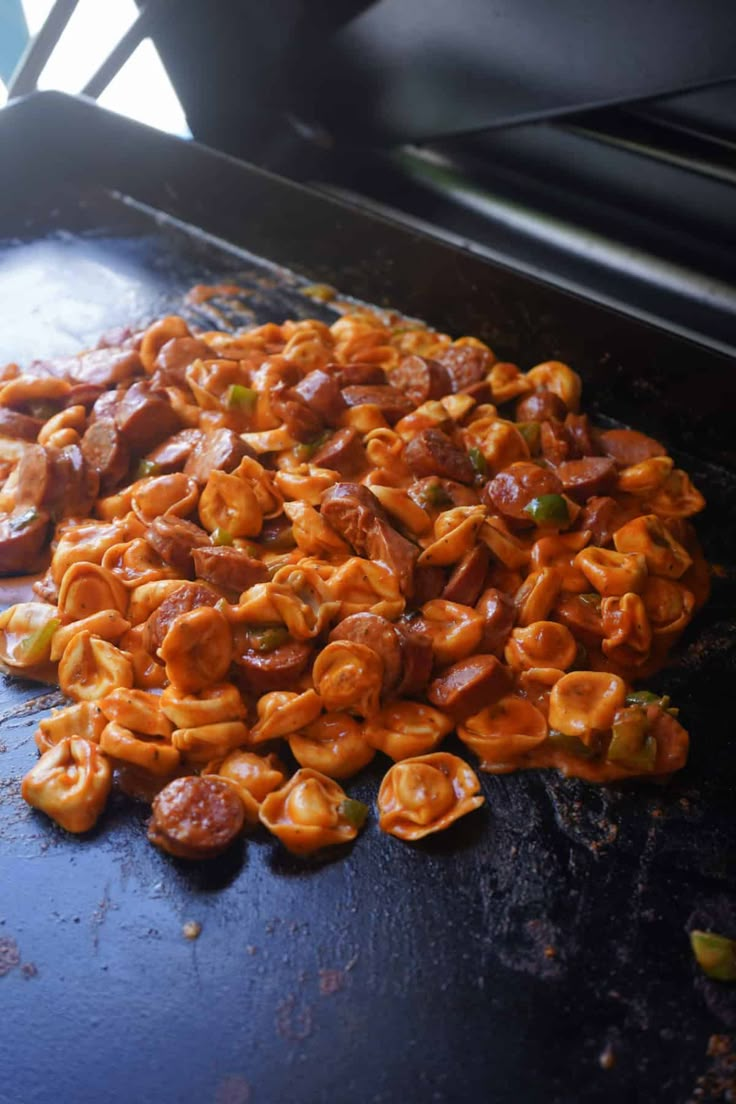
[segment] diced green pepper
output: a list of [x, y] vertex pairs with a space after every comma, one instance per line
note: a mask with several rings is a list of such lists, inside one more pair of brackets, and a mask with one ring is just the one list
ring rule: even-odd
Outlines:
[[567, 503], [563, 496], [558, 494], [548, 494], [533, 498], [523, 510], [537, 525], [543, 524], [565, 525], [569, 523], [570, 517]]
[[488, 465], [485, 456], [478, 447], [471, 447], [468, 451], [469, 458], [477, 476], [485, 480], [488, 475]]
[[633, 705], [619, 711], [615, 716], [607, 757], [609, 761], [629, 769], [647, 772], [654, 770], [657, 752], [657, 742], [649, 733], [649, 724], [645, 709], [640, 705]]
[[602, 600], [600, 594], [596, 592], [578, 594], [579, 599], [585, 604], [590, 606], [596, 609], [600, 609]]
[[18, 650], [23, 659], [24, 663], [31, 665], [42, 663], [48, 660], [49, 656], [52, 638], [60, 625], [60, 619], [52, 618], [23, 639], [18, 646]]
[[226, 406], [231, 410], [239, 411], [248, 413], [252, 412], [255, 407], [257, 401], [258, 395], [257, 391], [241, 384], [232, 384], [228, 389], [226, 396]]
[[269, 653], [275, 650], [287, 642], [289, 638], [289, 634], [287, 630], [284, 626], [265, 626], [261, 628], [251, 628], [249, 634], [252, 640], [254, 649], [261, 653]]
[[220, 547], [223, 546], [232, 546], [234, 541], [232, 534], [224, 528], [217, 527], [212, 533], [211, 537], [213, 545]]
[[160, 465], [155, 461], [146, 459], [142, 459], [139, 463], [137, 468], [136, 477], [140, 479], [160, 474]]
[[595, 758], [598, 753], [597, 747], [586, 745], [579, 737], [563, 733], [555, 729], [549, 729], [548, 734], [548, 738], [553, 746], [576, 756], [587, 759]]
[[351, 798], [347, 798], [340, 803], [337, 811], [346, 819], [351, 826], [358, 830], [363, 827], [369, 813], [369, 809], [367, 805], [357, 800]]
[[262, 544], [266, 545], [269, 550], [285, 551], [290, 550], [295, 547], [295, 543], [292, 526], [289, 525], [282, 528], [274, 529], [264, 529], [259, 538]]
[[690, 934], [691, 947], [698, 964], [707, 976], [713, 979], [721, 981], [736, 981], [736, 941], [716, 933], [694, 930]]
[[541, 427], [539, 422], [533, 421], [516, 423], [516, 427], [524, 438], [532, 455], [536, 454], [539, 448], [540, 443]]
[[331, 432], [327, 430], [311, 441], [297, 444], [294, 448], [294, 453], [297, 459], [302, 462], [306, 462], [328, 441], [331, 436]]
[[656, 704], [665, 709], [669, 704], [669, 697], [657, 694], [647, 690], [643, 690], [632, 692], [626, 695], [626, 705], [638, 705], [643, 706], [652, 704]]
[[13, 532], [18, 532], [39, 519], [39, 514], [35, 507], [30, 507], [19, 514], [11, 518], [8, 523], [8, 528]]

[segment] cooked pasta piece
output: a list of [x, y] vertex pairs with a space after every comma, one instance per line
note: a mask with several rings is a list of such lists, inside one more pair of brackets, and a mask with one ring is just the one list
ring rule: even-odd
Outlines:
[[453, 721], [439, 710], [423, 703], [405, 700], [390, 703], [364, 725], [363, 735], [368, 744], [397, 761], [427, 754], [436, 750], [445, 738], [454, 729]]
[[296, 772], [285, 786], [268, 794], [262, 802], [259, 812], [260, 822], [291, 851], [298, 855], [307, 855], [325, 848], [348, 843], [355, 839], [359, 830], [347, 796], [335, 781], [313, 769], [302, 768]]
[[368, 740], [368, 724], [362, 726], [351, 714], [343, 712], [333, 712], [325, 714], [299, 731], [292, 733], [288, 739], [290, 750], [300, 766], [313, 769], [333, 779], [349, 778], [368, 765], [374, 757], [375, 749]]
[[81, 737], [65, 737], [45, 752], [23, 780], [21, 792], [27, 803], [44, 812], [66, 830], [73, 833], [86, 832], [93, 827], [105, 807], [111, 788], [112, 773], [109, 762], [96, 743]]
[[473, 770], [459, 757], [443, 752], [434, 753], [405, 759], [392, 766], [383, 779], [378, 795], [379, 823], [381, 830], [405, 841], [415, 841], [447, 828], [460, 818], [484, 804], [479, 781]]

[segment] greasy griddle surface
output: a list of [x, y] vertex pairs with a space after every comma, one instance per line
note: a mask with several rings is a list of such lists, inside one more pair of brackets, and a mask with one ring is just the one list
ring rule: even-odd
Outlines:
[[[260, 832], [212, 864], [186, 864], [156, 851], [144, 838], [145, 808], [118, 796], [93, 833], [73, 839], [20, 801], [19, 781], [37, 755], [31, 737], [38, 716], [61, 699], [53, 689], [3, 679], [0, 688], [0, 1103], [160, 1102], [238, 1104], [278, 1101], [493, 1101], [499, 1104], [716, 1100], [735, 1063], [728, 1042], [708, 1045], [710, 1036], [736, 1032], [736, 999], [698, 974], [690, 958], [685, 928], [691, 921], [736, 933], [733, 862], [733, 725], [736, 478], [686, 457], [686, 464], [710, 502], [700, 526], [709, 558], [720, 564], [712, 602], [691, 628], [670, 669], [653, 684], [671, 692], [694, 739], [691, 763], [669, 786], [633, 785], [604, 789], [544, 772], [481, 778], [488, 805], [441, 836], [411, 847], [378, 833], [374, 816], [354, 847], [324, 866], [296, 861]], [[332, 314], [301, 295], [297, 278], [101, 192], [24, 228], [25, 241], [0, 243], [0, 360], [75, 351], [111, 325], [144, 321], [173, 309], [206, 327]], [[241, 284], [243, 297], [194, 307], [183, 300], [191, 284], [222, 281]], [[385, 762], [381, 760], [347, 785], [350, 794], [372, 803]], [[185, 940], [181, 926], [191, 919], [203, 925], [198, 941]]]

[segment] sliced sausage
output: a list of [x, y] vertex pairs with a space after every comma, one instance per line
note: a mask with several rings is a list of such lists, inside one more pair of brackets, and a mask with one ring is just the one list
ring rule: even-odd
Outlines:
[[457, 564], [451, 574], [442, 594], [443, 599], [469, 606], [474, 606], [483, 589], [490, 560], [490, 553], [488, 547], [484, 544], [478, 544], [467, 552]]
[[435, 476], [449, 479], [460, 484], [473, 484], [475, 477], [475, 471], [467, 454], [456, 446], [452, 442], [441, 430], [430, 428], [420, 432], [405, 447], [403, 459], [413, 474], [420, 477]]
[[181, 421], [167, 399], [151, 391], [147, 382], [140, 381], [131, 385], [117, 405], [115, 411], [115, 422], [128, 446], [134, 452], [140, 455], [145, 453], [181, 428]]
[[53, 518], [88, 516], [99, 491], [99, 476], [87, 462], [80, 447], [76, 445], [69, 445], [59, 450], [51, 449], [47, 450], [51, 457], [50, 479], [48, 483], [45, 504]]
[[196, 445], [204, 442], [204, 435], [201, 430], [194, 428], [185, 428], [163, 441], [147, 454], [146, 459], [155, 464], [157, 474], [169, 474], [183, 470]]
[[246, 456], [255, 456], [252, 451], [233, 430], [222, 428], [209, 433], [196, 442], [189, 458], [184, 467], [185, 474], [190, 475], [200, 484], [204, 484], [213, 470], [232, 472]]
[[312, 463], [316, 466], [336, 471], [346, 478], [354, 477], [364, 470], [367, 463], [365, 450], [360, 436], [354, 428], [346, 427], [335, 432], [315, 453], [312, 458]]
[[325, 371], [315, 369], [307, 374], [291, 391], [298, 396], [306, 403], [326, 425], [333, 426], [337, 425], [342, 414], [348, 408], [341, 393], [339, 385], [335, 378]]
[[104, 347], [81, 355], [54, 362], [54, 367], [49, 373], [72, 382], [93, 384], [100, 387], [107, 388], [131, 378], [142, 371], [142, 364], [138, 352], [130, 348], [118, 347]]
[[394, 387], [384, 383], [384, 385], [350, 385], [342, 389], [342, 395], [348, 407], [352, 407], [369, 404], [377, 406], [383, 415], [390, 424], [394, 424], [413, 410], [413, 405], [409, 399]]
[[477, 404], [488, 404], [493, 403], [494, 397], [492, 387], [490, 382], [486, 380], [481, 380], [467, 386], [463, 389], [463, 393], [467, 394], [473, 398]]
[[85, 383], [79, 383], [73, 385], [67, 394], [64, 399], [64, 406], [67, 407], [78, 405], [84, 406], [88, 412], [93, 408], [95, 404], [101, 397], [104, 392], [103, 388], [97, 384]]
[[413, 697], [422, 694], [430, 680], [434, 657], [431, 637], [422, 630], [421, 624], [410, 621], [398, 622], [396, 628], [400, 640], [402, 665], [401, 678], [395, 690], [396, 697]]
[[269, 652], [260, 652], [247, 645], [247, 633], [239, 633], [237, 628], [234, 634], [234, 660], [239, 669], [239, 681], [248, 693], [259, 696], [274, 690], [293, 690], [297, 680], [307, 667], [312, 657], [312, 646], [306, 641], [290, 641]]
[[322, 431], [324, 423], [319, 414], [300, 397], [294, 388], [279, 388], [269, 395], [270, 406], [275, 416], [281, 420], [290, 435], [296, 440], [303, 443], [307, 443], [314, 440]]
[[388, 694], [393, 690], [401, 679], [402, 653], [400, 637], [394, 625], [384, 617], [370, 612], [361, 612], [349, 616], [339, 623], [330, 633], [329, 641], [344, 640], [364, 645], [372, 649], [383, 660], [383, 693]]
[[239, 594], [258, 583], [267, 582], [270, 578], [267, 566], [261, 561], [251, 557], [241, 550], [229, 547], [211, 547], [199, 546], [193, 549], [194, 569], [197, 577], [227, 591], [234, 591]]
[[185, 582], [165, 599], [162, 603], [147, 619], [143, 636], [144, 646], [149, 653], [155, 655], [174, 620], [180, 615], [202, 606], [214, 606], [222, 597], [210, 587], [202, 583], [192, 582]]
[[567, 461], [557, 467], [556, 474], [563, 486], [566, 493], [575, 501], [584, 505], [590, 497], [606, 495], [616, 488], [617, 470], [614, 461], [606, 457], [589, 457], [583, 459]]
[[536, 497], [553, 494], [561, 494], [563, 489], [562, 483], [554, 472], [527, 461], [520, 461], [514, 463], [494, 477], [486, 486], [483, 494], [497, 512], [518, 522], [531, 522], [524, 508]]
[[596, 646], [605, 635], [599, 606], [587, 600], [587, 596], [574, 594], [564, 594], [558, 601], [553, 611], [552, 616], [571, 631], [575, 638], [587, 645]]
[[130, 452], [121, 432], [112, 418], [100, 418], [92, 423], [86, 430], [81, 442], [81, 449], [86, 461], [99, 475], [101, 493], [107, 494], [117, 487], [127, 473], [130, 463]]
[[220, 854], [229, 847], [242, 830], [245, 822], [245, 808], [236, 788], [223, 779], [209, 776], [188, 776], [175, 779], [159, 792], [153, 802], [151, 819], [148, 826], [148, 838], [153, 844], [176, 857], [194, 860], [210, 859]]
[[6, 576], [20, 574], [28, 574], [34, 571], [37, 558], [45, 542], [49, 526], [49, 515], [31, 506], [18, 506], [10, 513], [0, 517], [0, 576]]
[[5, 407], [0, 407], [0, 436], [22, 439], [31, 442], [35, 441], [44, 423], [43, 419], [33, 417]]
[[576, 528], [582, 531], [587, 530], [591, 531], [591, 543], [602, 548], [611, 542], [614, 533], [619, 526], [619, 505], [613, 497], [590, 497], [576, 520]]
[[325, 371], [336, 379], [341, 388], [353, 385], [385, 385], [387, 381], [383, 368], [379, 364], [365, 363], [351, 363], [342, 365], [336, 364], [329, 364], [325, 367]]
[[601, 451], [596, 442], [593, 426], [588, 416], [584, 414], [567, 413], [564, 422], [565, 432], [571, 445], [571, 457], [580, 457], [599, 456]]
[[570, 439], [562, 423], [553, 419], [540, 423], [540, 449], [544, 460], [554, 467], [572, 458], [574, 454]]
[[501, 653], [514, 626], [516, 610], [513, 599], [503, 591], [492, 587], [485, 590], [476, 604], [475, 608], [484, 617], [484, 627], [480, 648], [484, 653], [497, 654]]
[[211, 359], [214, 354], [210, 347], [202, 340], [191, 336], [170, 338], [159, 350], [154, 363], [155, 370], [151, 382], [158, 386], [175, 386], [182, 387], [187, 385], [186, 376], [186, 370], [198, 359]]
[[390, 383], [409, 399], [415, 406], [419, 406], [431, 399], [438, 400], [452, 391], [452, 382], [446, 368], [437, 361], [417, 355], [411, 355], [403, 358], [397, 367], [390, 372]]
[[420, 607], [430, 600], [440, 597], [444, 591], [447, 580], [446, 572], [441, 567], [434, 565], [420, 565], [415, 568], [413, 579], [413, 587], [411, 595], [411, 604], [415, 607]]
[[516, 421], [523, 421], [541, 422], [551, 419], [564, 420], [567, 413], [567, 407], [563, 400], [553, 392], [546, 389], [538, 389], [518, 400], [515, 410]]
[[416, 480], [408, 489], [409, 494], [417, 503], [423, 507], [446, 509], [452, 506], [466, 506], [479, 505], [480, 497], [476, 490], [451, 480], [431, 476]]
[[414, 566], [419, 554], [418, 548], [395, 530], [388, 522], [378, 500], [366, 487], [351, 483], [339, 483], [328, 489], [322, 500], [321, 512], [326, 521], [350, 544], [359, 555], [386, 563], [397, 577], [403, 594], [411, 594]]
[[94, 401], [92, 407], [90, 414], [90, 422], [100, 419], [110, 419], [114, 421], [116, 409], [123, 394], [123, 388], [118, 389], [102, 391]]
[[286, 515], [281, 514], [276, 517], [265, 519], [258, 540], [270, 551], [288, 551], [296, 547], [291, 521]]
[[36, 444], [24, 449], [15, 472], [16, 482], [15, 500], [19, 505], [32, 506], [49, 508], [52, 469], [51, 450]]
[[210, 545], [210, 539], [204, 529], [192, 522], [172, 515], [164, 515], [153, 520], [146, 531], [146, 539], [148, 543], [164, 561], [174, 567], [182, 576], [191, 577], [194, 573], [193, 553], [195, 549]]
[[456, 720], [462, 720], [497, 702], [509, 691], [511, 684], [510, 672], [496, 656], [482, 654], [463, 659], [450, 666], [430, 684], [427, 695], [428, 700], [436, 707], [451, 714]]
[[612, 429], [598, 432], [597, 436], [598, 442], [604, 454], [612, 458], [619, 467], [626, 467], [639, 463], [651, 458], [666, 455], [666, 450], [659, 442], [637, 431], [626, 429]]
[[489, 351], [472, 346], [457, 346], [446, 349], [438, 359], [449, 375], [453, 393], [464, 391], [470, 386], [484, 380], [494, 363], [494, 357]]

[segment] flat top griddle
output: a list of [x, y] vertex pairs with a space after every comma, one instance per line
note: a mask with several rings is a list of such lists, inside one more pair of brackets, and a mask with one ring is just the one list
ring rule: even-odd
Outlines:
[[[5, 678], [0, 685], [0, 1091], [1, 1104], [117, 1102], [208, 1104], [486, 1100], [496, 1104], [724, 1100], [735, 1075], [736, 994], [700, 975], [688, 952], [687, 927], [701, 926], [735, 935], [733, 797], [736, 762], [733, 728], [736, 478], [731, 470], [734, 368], [725, 358], [196, 147], [180, 143], [64, 97], [40, 95], [0, 113], [0, 171], [6, 202], [0, 213], [0, 361], [74, 351], [110, 327], [178, 310], [207, 328], [306, 316], [335, 317], [301, 293], [306, 281], [323, 280], [369, 301], [387, 301], [453, 333], [480, 333], [527, 367], [543, 357], [568, 356], [583, 374], [599, 416], [632, 422], [663, 437], [706, 492], [710, 505], [699, 526], [710, 559], [719, 564], [713, 596], [655, 687], [672, 694], [694, 739], [690, 763], [670, 784], [600, 788], [545, 772], [482, 778], [488, 805], [438, 838], [410, 847], [379, 833], [374, 818], [350, 852], [324, 865], [296, 861], [260, 832], [212, 864], [189, 864], [163, 856], [144, 839], [147, 810], [118, 795], [94, 833], [73, 839], [21, 803], [18, 782], [35, 758], [31, 735], [40, 714], [61, 700], [56, 690]], [[192, 305], [185, 297], [193, 283], [241, 285], [244, 294]], [[372, 804], [384, 762], [347, 784], [350, 793]], [[181, 928], [190, 919], [203, 925], [198, 940], [186, 940]]]

